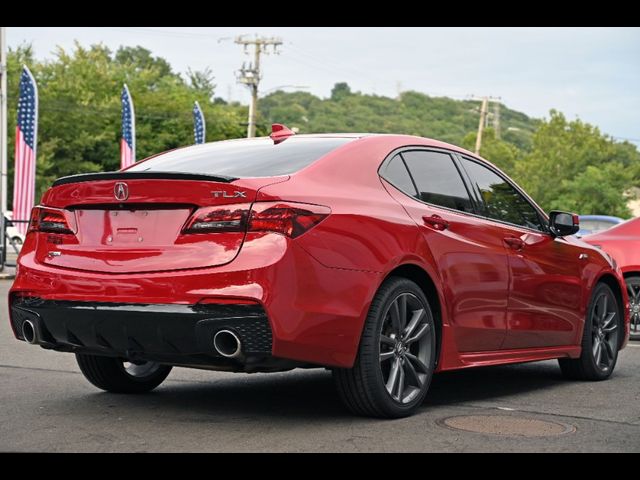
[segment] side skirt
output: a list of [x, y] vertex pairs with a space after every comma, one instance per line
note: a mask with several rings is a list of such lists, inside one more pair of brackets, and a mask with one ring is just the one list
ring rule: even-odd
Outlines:
[[466, 368], [519, 363], [547, 360], [561, 358], [578, 358], [581, 353], [581, 346], [569, 345], [571, 346], [561, 346], [521, 349], [504, 350], [485, 352], [465, 352], [458, 355], [458, 361], [446, 362], [446, 365], [441, 365], [439, 371], [454, 370]]

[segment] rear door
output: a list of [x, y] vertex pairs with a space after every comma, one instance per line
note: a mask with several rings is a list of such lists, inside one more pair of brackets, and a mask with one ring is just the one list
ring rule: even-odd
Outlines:
[[462, 157], [461, 164], [470, 177], [475, 192], [481, 199], [485, 217], [504, 231], [503, 241], [509, 252], [509, 264], [511, 280], [507, 316], [507, 335], [503, 348], [510, 349], [568, 345], [575, 342], [581, 323], [579, 312], [581, 295], [581, 267], [579, 257], [581, 250], [562, 238], [555, 238], [548, 233], [545, 219], [533, 204], [510, 182], [496, 171], [470, 158]]
[[396, 187], [391, 193], [401, 204], [419, 226], [436, 262], [440, 273], [448, 308], [448, 316], [460, 351], [470, 352], [494, 350], [501, 348], [506, 332], [506, 312], [508, 292], [508, 269], [507, 252], [502, 242], [502, 232], [500, 228], [486, 223], [474, 216], [474, 204], [451, 155], [445, 151], [421, 149], [407, 149], [397, 154], [382, 167], [381, 175]]

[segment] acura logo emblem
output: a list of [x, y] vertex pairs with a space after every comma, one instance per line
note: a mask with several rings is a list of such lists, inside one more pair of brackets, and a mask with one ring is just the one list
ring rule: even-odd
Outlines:
[[114, 187], [114, 195], [116, 199], [120, 201], [124, 201], [128, 199], [129, 195], [128, 185], [126, 183], [122, 182], [117, 182]]

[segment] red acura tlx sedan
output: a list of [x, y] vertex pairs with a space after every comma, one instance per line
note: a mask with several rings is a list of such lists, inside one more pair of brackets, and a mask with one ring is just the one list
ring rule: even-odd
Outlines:
[[242, 372], [270, 372], [302, 367], [331, 368], [340, 398], [354, 414], [398, 418], [415, 412], [427, 393], [434, 372], [480, 366], [557, 359], [566, 377], [598, 381], [610, 376], [629, 335], [629, 300], [621, 272], [606, 253], [570, 236], [578, 230], [577, 215], [556, 211], [547, 216], [513, 181], [491, 164], [456, 146], [415, 136], [354, 134], [294, 135], [286, 127], [275, 125], [271, 137], [215, 142], [161, 153], [120, 172], [74, 175], [57, 180], [34, 209], [9, 300], [12, 327], [16, 338], [51, 350], [75, 353], [82, 374], [94, 385], [109, 392], [142, 393], [157, 387], [175, 366]]

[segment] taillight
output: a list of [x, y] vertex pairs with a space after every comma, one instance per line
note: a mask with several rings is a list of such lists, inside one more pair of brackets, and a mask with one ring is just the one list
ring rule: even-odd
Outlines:
[[319, 223], [330, 214], [330, 209], [324, 206], [287, 202], [257, 202], [252, 205], [248, 204], [229, 205], [222, 207], [207, 207], [197, 210], [187, 222], [183, 230], [184, 234], [205, 233], [240, 232], [248, 231], [255, 232], [276, 232], [292, 238], [296, 238]]
[[283, 234], [292, 238], [296, 238], [319, 223], [330, 214], [330, 209], [324, 206], [283, 202], [258, 202], [253, 205], [250, 217], [248, 231], [270, 231]]
[[250, 204], [238, 204], [221, 207], [207, 207], [197, 210], [189, 220], [183, 229], [183, 233], [205, 233], [228, 232], [245, 232], [250, 209]]
[[75, 225], [73, 221], [71, 212], [67, 212], [61, 209], [57, 209], [48, 207], [41, 207], [37, 206], [32, 209], [29, 227], [29, 232], [33, 231], [54, 233], [69, 234], [73, 234], [75, 230]]

